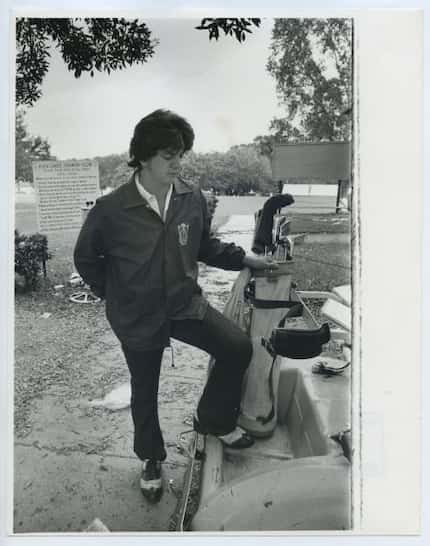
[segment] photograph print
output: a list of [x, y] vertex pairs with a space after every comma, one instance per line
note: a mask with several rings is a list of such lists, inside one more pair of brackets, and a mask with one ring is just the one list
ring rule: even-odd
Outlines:
[[13, 500], [10, 531], [16, 535], [40, 533], [333, 532], [354, 530], [353, 421], [356, 337], [352, 327], [356, 307], [357, 205], [354, 172], [353, 18], [191, 18], [27, 17], [22, 14], [11, 19], [15, 38], [15, 302]]

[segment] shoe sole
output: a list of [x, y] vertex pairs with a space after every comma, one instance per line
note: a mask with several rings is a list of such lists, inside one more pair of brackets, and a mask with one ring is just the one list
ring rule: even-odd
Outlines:
[[154, 503], [158, 502], [161, 498], [163, 491], [162, 482], [162, 479], [147, 480], [146, 482], [140, 479], [140, 487], [142, 494], [149, 502]]
[[142, 494], [147, 501], [153, 504], [158, 503], [161, 499], [163, 492], [162, 488], [158, 489], [142, 489], [141, 487], [141, 490]]

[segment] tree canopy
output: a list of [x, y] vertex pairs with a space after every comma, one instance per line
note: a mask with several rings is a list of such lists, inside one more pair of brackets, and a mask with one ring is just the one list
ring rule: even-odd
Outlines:
[[260, 155], [257, 147], [252, 144], [244, 144], [231, 147], [226, 153], [214, 152], [203, 154], [190, 153], [185, 156], [182, 163], [182, 172], [185, 177], [195, 181], [203, 189], [212, 189], [221, 193], [235, 193], [244, 194], [251, 191], [260, 192], [273, 191], [271, 180], [270, 164], [268, 159]]
[[29, 134], [25, 122], [25, 116], [22, 109], [17, 109], [16, 114], [15, 141], [15, 180], [33, 182], [32, 161], [37, 160], [42, 160], [53, 159], [50, 152], [50, 146], [48, 142], [39, 136], [33, 136]]
[[[110, 72], [130, 66], [147, 62], [154, 54], [158, 41], [152, 38], [151, 31], [145, 22], [120, 18], [17, 18], [16, 25], [16, 104], [31, 106], [41, 97], [42, 92], [41, 87], [43, 80], [49, 69], [51, 46], [55, 47], [60, 53], [69, 70], [78, 78], [84, 72], [89, 72], [92, 77], [96, 71]], [[259, 26], [260, 19], [211, 19], [205, 18], [195, 29], [208, 31], [209, 39], [218, 39], [222, 30], [225, 35], [235, 37], [238, 42], [243, 42], [253, 26]]]
[[[350, 128], [349, 124], [352, 101], [352, 20], [331, 18], [325, 19], [276, 19], [273, 27], [271, 51], [266, 70], [275, 78], [280, 105], [285, 108], [286, 117], [272, 119], [270, 126], [273, 139], [290, 141], [335, 141], [349, 138]], [[259, 136], [261, 145], [270, 144], [270, 140], [265, 142]]]
[[95, 70], [108, 72], [147, 61], [154, 53], [155, 42], [151, 38], [151, 34], [145, 23], [139, 23], [135, 20], [99, 18], [67, 19], [63, 18], [18, 18], [16, 24], [17, 55], [16, 60], [16, 99], [18, 104], [31, 105], [41, 97], [41, 83], [49, 68], [50, 48], [52, 44], [58, 49], [69, 70], [78, 78], [84, 72], [89, 72], [92, 77]]
[[[232, 146], [227, 152], [196, 153], [193, 151], [186, 153], [182, 161], [181, 174], [201, 188], [207, 190], [212, 189], [220, 193], [247, 193], [251, 191], [260, 192], [267, 192], [274, 191], [274, 185], [271, 178], [270, 164], [268, 158], [261, 155], [256, 145], [252, 144]], [[116, 187], [128, 180], [132, 172], [131, 168], [127, 166], [128, 155], [124, 153], [95, 158], [99, 162], [100, 182], [101, 187]]]
[[246, 33], [251, 33], [252, 26], [260, 27], [261, 19], [255, 18], [248, 19], [244, 18], [236, 19], [238, 18], [204, 18], [199, 26], [195, 27], [198, 30], [207, 30], [209, 34], [209, 40], [214, 39], [218, 41], [221, 29], [224, 33], [224, 35], [233, 36], [240, 42], [244, 42], [246, 38]]

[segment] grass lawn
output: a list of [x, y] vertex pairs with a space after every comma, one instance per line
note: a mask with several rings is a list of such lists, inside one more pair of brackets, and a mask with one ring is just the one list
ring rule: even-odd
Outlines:
[[336, 214], [336, 213], [325, 214], [311, 213], [291, 213], [291, 232], [296, 234], [299, 233], [347, 233], [351, 231], [350, 215], [345, 213]]
[[308, 244], [296, 245], [294, 252], [294, 258], [291, 268], [293, 277], [299, 289], [304, 290], [330, 290], [335, 286], [351, 283], [350, 256], [350, 252], [349, 245], [345, 244], [329, 243], [314, 243]]

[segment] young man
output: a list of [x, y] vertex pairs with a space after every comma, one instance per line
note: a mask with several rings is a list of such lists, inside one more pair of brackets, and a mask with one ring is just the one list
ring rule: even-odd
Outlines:
[[157, 110], [142, 119], [136, 126], [130, 146], [130, 166], [136, 168], [130, 180], [111, 193], [99, 199], [89, 213], [78, 238], [74, 254], [76, 269], [95, 294], [105, 299], [107, 319], [121, 344], [131, 375], [131, 408], [134, 427], [134, 451], [143, 462], [140, 484], [144, 497], [153, 502], [159, 501], [162, 491], [161, 462], [165, 460], [166, 454], [158, 417], [157, 398], [162, 354], [171, 337], [200, 348], [215, 357], [215, 362], [195, 412], [194, 426], [200, 433], [216, 435], [225, 445], [235, 448], [249, 447], [253, 442], [252, 438], [236, 425], [240, 405], [242, 380], [252, 355], [252, 343], [241, 329], [208, 304], [197, 283], [198, 261], [224, 269], [239, 270], [245, 267], [260, 269], [276, 266], [267, 259], [246, 255], [242, 248], [222, 242], [211, 235], [206, 201], [201, 191], [179, 177], [181, 157], [192, 148], [194, 137], [193, 129], [186, 120], [170, 111]]

